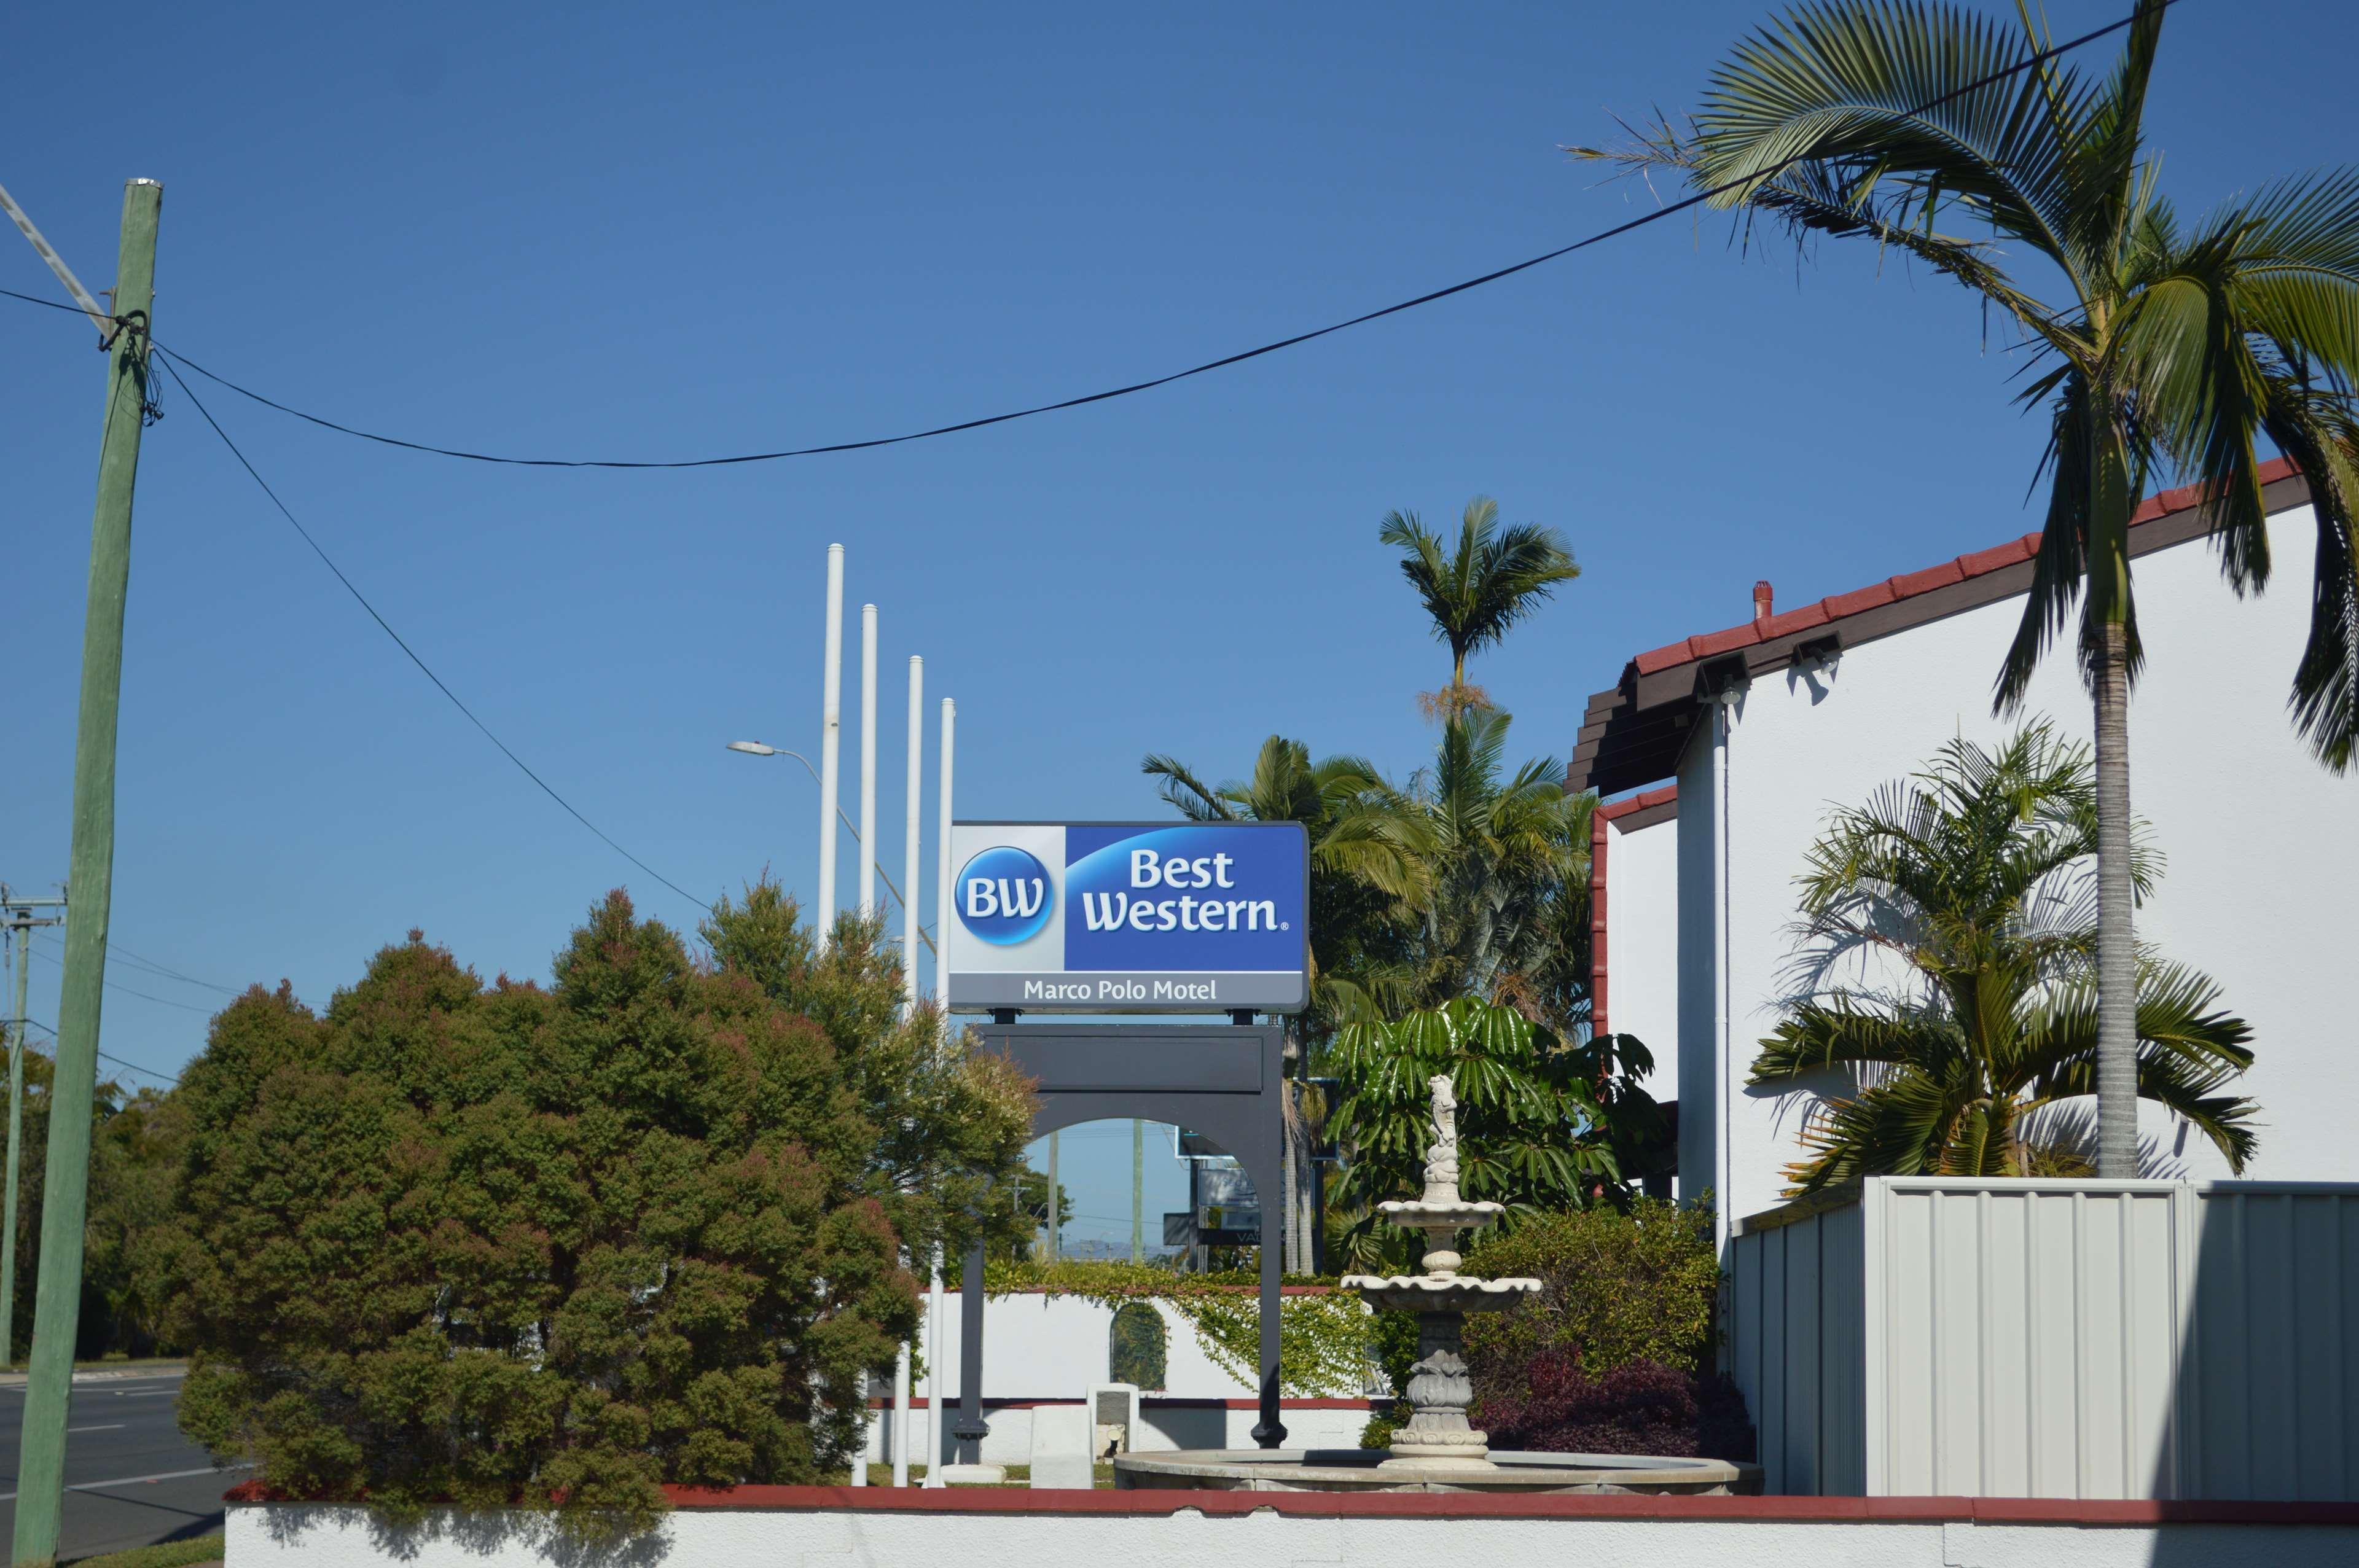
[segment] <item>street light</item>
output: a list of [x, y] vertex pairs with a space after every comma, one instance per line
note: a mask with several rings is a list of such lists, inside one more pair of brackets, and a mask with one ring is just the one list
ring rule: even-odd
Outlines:
[[[789, 749], [775, 747], [753, 741], [737, 741], [726, 743], [726, 750], [758, 757], [787, 756], [801, 762], [817, 783], [820, 773], [807, 757]], [[907, 901], [880, 863], [876, 871], [897, 902], [907, 908]], [[852, 834], [856, 843], [861, 842], [861, 834], [839, 804], [836, 814], [844, 829]], [[934, 940], [920, 925], [919, 935], [929, 952], [938, 952]]]

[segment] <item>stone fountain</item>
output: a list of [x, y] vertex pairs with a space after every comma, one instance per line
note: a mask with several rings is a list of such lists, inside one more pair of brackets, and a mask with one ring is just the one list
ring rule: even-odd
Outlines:
[[1413, 1413], [1393, 1436], [1389, 1454], [1376, 1468], [1388, 1473], [1440, 1468], [1493, 1471], [1484, 1433], [1471, 1428], [1466, 1413], [1473, 1394], [1462, 1351], [1462, 1327], [1467, 1313], [1504, 1310], [1543, 1288], [1537, 1279], [1476, 1279], [1459, 1276], [1458, 1235], [1488, 1226], [1506, 1211], [1500, 1203], [1465, 1201], [1461, 1195], [1453, 1085], [1446, 1075], [1430, 1078], [1432, 1132], [1419, 1199], [1385, 1202], [1378, 1206], [1390, 1223], [1426, 1237], [1422, 1274], [1392, 1276], [1350, 1275], [1340, 1282], [1379, 1310], [1414, 1312], [1419, 1318], [1419, 1360], [1413, 1364], [1407, 1391]]
[[1549, 1453], [1495, 1453], [1466, 1416], [1473, 1394], [1462, 1348], [1466, 1314], [1506, 1310], [1543, 1287], [1538, 1279], [1476, 1279], [1459, 1275], [1458, 1236], [1492, 1224], [1506, 1209], [1498, 1203], [1464, 1201], [1460, 1191], [1454, 1087], [1447, 1076], [1431, 1077], [1431, 1134], [1420, 1197], [1379, 1205], [1389, 1222], [1427, 1237], [1421, 1274], [1391, 1276], [1351, 1275], [1340, 1281], [1378, 1310], [1413, 1312], [1419, 1320], [1419, 1354], [1406, 1391], [1412, 1412], [1384, 1450], [1228, 1450], [1133, 1451], [1114, 1459], [1115, 1487], [1125, 1489], [1712, 1493], [1759, 1491], [1759, 1467], [1711, 1459]]

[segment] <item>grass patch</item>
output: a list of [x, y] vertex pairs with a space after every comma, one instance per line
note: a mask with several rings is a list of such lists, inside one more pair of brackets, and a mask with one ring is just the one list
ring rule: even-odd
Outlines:
[[220, 1562], [225, 1557], [225, 1535], [214, 1534], [164, 1543], [121, 1552], [74, 1560], [73, 1568], [184, 1568], [188, 1565]]

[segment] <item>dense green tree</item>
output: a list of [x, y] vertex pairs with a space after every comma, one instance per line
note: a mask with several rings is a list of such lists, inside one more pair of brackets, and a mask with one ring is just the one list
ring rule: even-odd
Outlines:
[[[83, 1284], [78, 1321], [77, 1357], [90, 1360], [110, 1353], [147, 1354], [158, 1349], [158, 1314], [154, 1281], [140, 1270], [142, 1252], [130, 1239], [168, 1201], [176, 1157], [170, 1102], [156, 1090], [129, 1091], [116, 1080], [100, 1079], [94, 1092]], [[16, 1278], [10, 1345], [20, 1365], [29, 1352], [47, 1162], [49, 1091], [53, 1073], [53, 1059], [40, 1049], [27, 1048], [24, 1064], [25, 1086], [16, 1243]]]
[[1488, 697], [1465, 680], [1465, 664], [1469, 654], [1501, 640], [1515, 624], [1552, 596], [1556, 584], [1578, 578], [1580, 568], [1556, 530], [1527, 524], [1500, 529], [1496, 502], [1478, 495], [1465, 508], [1455, 546], [1445, 551], [1445, 541], [1413, 513], [1390, 512], [1381, 524], [1380, 538], [1403, 551], [1399, 568], [1431, 620], [1434, 634], [1451, 650], [1451, 676], [1448, 687], [1424, 699], [1430, 714], [1446, 720], [1469, 708], [1488, 706]]
[[[1798, 1193], [1876, 1174], [2041, 1175], [2093, 1173], [2062, 1102], [2094, 1091], [2099, 1035], [2093, 975], [2099, 946], [2089, 869], [2099, 842], [2097, 795], [2088, 748], [2060, 741], [2044, 724], [2023, 730], [1994, 751], [1954, 741], [1922, 772], [1860, 806], [1839, 810], [1810, 851], [1804, 878], [1799, 995], [1759, 1051], [1749, 1081], [1757, 1087], [1821, 1090], [1801, 1135], [1809, 1155], [1788, 1169]], [[2255, 1149], [2254, 1102], [2222, 1091], [2253, 1062], [2245, 1022], [2219, 1009], [2219, 988], [2201, 974], [2143, 953], [2138, 974], [2136, 1090], [2194, 1125], [2240, 1172]], [[2137, 886], [2150, 884], [2154, 858], [2141, 853], [2130, 867]], [[1849, 1075], [1849, 1087], [1826, 1090], [1829, 1068]]]
[[260, 1485], [284, 1497], [362, 1498], [398, 1511], [445, 1499], [470, 1506], [563, 1500], [580, 1521], [643, 1520], [662, 1503], [661, 1483], [808, 1482], [845, 1463], [865, 1399], [862, 1375], [886, 1369], [919, 1314], [910, 1257], [1002, 1212], [976, 1199], [1015, 1173], [1028, 1124], [1028, 1091], [998, 1059], [939, 1050], [936, 1015], [897, 1021], [899, 976], [875, 927], [846, 920], [822, 957], [775, 887], [760, 885], [708, 924], [709, 960], [612, 894], [556, 957], [552, 986], [481, 979], [419, 936], [386, 949], [321, 1013], [256, 988], [219, 1015], [179, 1095], [187, 1139], [173, 1221], [148, 1233], [170, 1287], [167, 1333], [192, 1354], [180, 1422], [214, 1454], [253, 1460]]
[[[1583, 153], [1679, 170], [1722, 206], [1741, 206], [1809, 237], [1854, 237], [1922, 262], [1968, 288], [2031, 349], [2019, 400], [2047, 422], [2048, 516], [2022, 624], [1996, 684], [2001, 711], [2018, 707], [2037, 663], [2081, 603], [2076, 651], [2093, 703], [2098, 797], [2098, 1118], [2101, 1173], [2135, 1173], [2141, 1001], [2134, 933], [2126, 707], [2143, 656], [2132, 589], [2129, 523], [2151, 478], [2172, 474], [2202, 489], [2226, 577], [2239, 594], [2266, 587], [2272, 559], [2260, 478], [2262, 438], [2296, 460], [2309, 481], [2317, 527], [2310, 640], [2292, 677], [2292, 715], [2323, 762], [2342, 773], [2359, 747], [2359, 173], [2346, 169], [2285, 179], [2186, 225], [2160, 190], [2158, 157], [2145, 139], [2145, 109], [2167, 7], [2142, 4], [2111, 74], [2094, 81], [2064, 59], [2037, 59], [2053, 40], [2026, 5], [2017, 29], [1955, 5], [1839, 0], [1802, 6], [1739, 46], [1715, 71], [1690, 135], [1665, 127], [1636, 146]], [[2044, 299], [2025, 281], [2027, 260], [2057, 286]]]

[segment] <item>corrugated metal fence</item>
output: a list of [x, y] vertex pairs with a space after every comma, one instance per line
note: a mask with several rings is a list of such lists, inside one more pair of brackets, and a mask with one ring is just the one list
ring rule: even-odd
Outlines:
[[2359, 1499], [2359, 1186], [2318, 1184], [2120, 1182], [2014, 1179], [1882, 1178], [1742, 1221], [1732, 1241], [1724, 1307], [1724, 1357], [1755, 1417], [1768, 1489], [1790, 1494]]

